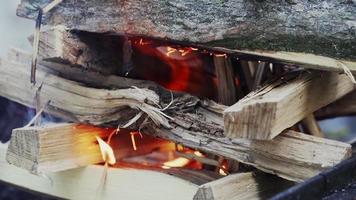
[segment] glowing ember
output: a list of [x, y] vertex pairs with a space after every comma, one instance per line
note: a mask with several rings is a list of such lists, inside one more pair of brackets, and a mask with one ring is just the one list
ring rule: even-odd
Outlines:
[[139, 132], [130, 132], [132, 144], [134, 150], [135, 150], [136, 152], [137, 148], [135, 140], [135, 135], [139, 134], [142, 139], [143, 137], [143, 135]]
[[97, 141], [98, 141], [101, 152], [102, 157], [105, 162], [111, 165], [114, 165], [116, 163], [116, 159], [112, 149], [107, 143], [103, 141], [100, 137], [96, 136]]
[[168, 161], [163, 164], [162, 168], [167, 169], [174, 167], [183, 167], [187, 165], [188, 163], [189, 165], [190, 160], [186, 158], [180, 157], [175, 159], [174, 160]]

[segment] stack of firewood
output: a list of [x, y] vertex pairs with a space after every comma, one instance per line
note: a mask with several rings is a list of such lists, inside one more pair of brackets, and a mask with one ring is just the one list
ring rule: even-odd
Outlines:
[[[35, 126], [28, 126], [14, 130], [6, 154], [6, 162], [30, 171], [35, 174], [49, 174], [56, 188], [41, 185], [29, 186], [1, 172], [0, 179], [38, 191], [66, 198], [81, 198], [93, 196], [96, 191], [95, 177], [99, 176], [100, 170], [91, 165], [83, 176], [73, 168], [104, 162], [94, 136], [108, 138], [114, 127], [138, 131], [165, 140], [150, 138], [155, 142], [142, 143], [135, 155], [149, 152], [153, 149], [162, 147], [174, 149], [176, 143], [205, 153], [212, 158], [209, 162], [219, 166], [221, 159], [229, 160], [230, 165], [240, 163], [280, 177], [269, 176], [261, 172], [236, 173], [238, 169], [231, 170], [234, 174], [218, 180], [202, 178], [187, 184], [162, 176], [133, 172], [139, 180], [152, 176], [162, 182], [158, 185], [179, 198], [212, 199], [248, 198], [268, 197], [295, 182], [301, 182], [337, 164], [351, 156], [351, 144], [325, 139], [315, 118], [325, 118], [351, 114], [355, 112], [354, 100], [356, 96], [352, 72], [356, 72], [356, 62], [349, 61], [356, 58], [350, 52], [356, 38], [343, 40], [323, 30], [330, 23], [321, 19], [327, 18], [330, 12], [321, 12], [318, 29], [311, 35], [295, 24], [304, 23], [305, 18], [296, 16], [296, 21], [288, 25], [295, 30], [298, 39], [310, 37], [314, 40], [304, 43], [298, 41], [286, 28], [274, 27], [255, 20], [269, 16], [277, 9], [280, 14], [292, 15], [289, 3], [280, 3], [274, 8], [271, 2], [227, 1], [200, 5], [203, 10], [198, 9], [195, 1], [180, 1], [164, 3], [159, 1], [105, 1], [101, 3], [92, 0], [84, 2], [63, 1], [42, 17], [42, 23], [50, 26], [43, 27], [39, 35], [38, 61], [35, 73], [35, 81], [30, 69], [33, 55], [14, 49], [0, 63], [0, 96], [36, 109], [39, 114], [44, 111], [71, 123], [48, 125], [42, 125], [35, 119]], [[188, 47], [211, 55], [216, 82], [217, 98], [211, 100], [182, 91], [169, 90], [153, 81], [132, 78], [129, 73], [133, 65], [130, 61], [135, 55], [131, 51], [132, 39], [137, 37], [163, 46], [176, 45]], [[118, 169], [109, 169], [108, 180], [109, 189], [104, 191], [104, 196], [109, 199], [124, 193], [126, 189], [114, 190], [109, 188], [115, 186], [120, 187], [130, 181], [129, 175]], [[37, 18], [38, 9], [48, 4], [49, 0], [23, 0], [16, 11], [20, 17]], [[131, 142], [121, 138], [112, 148], [124, 146], [116, 155], [118, 159], [130, 155], [124, 144]], [[19, 171], [1, 161], [6, 169], [37, 182], [41, 182], [40, 178]], [[57, 184], [67, 184], [71, 187], [77, 187], [79, 193], [59, 191]], [[231, 15], [251, 15], [252, 21], [241, 16], [241, 22], [231, 21]], [[319, 38], [320, 34], [334, 45], [330, 51]], [[273, 51], [233, 50], [237, 48], [267, 49]], [[263, 5], [267, 8], [256, 15], [256, 8]], [[247, 42], [256, 34], [267, 36]], [[278, 14], [276, 20], [283, 24], [287, 22]], [[334, 3], [335, 13], [342, 4]], [[76, 176], [77, 184], [70, 180], [70, 176]], [[236, 82], [236, 67], [241, 73]], [[300, 52], [285, 52], [283, 46], [288, 46], [287, 50]], [[154, 193], [154, 189], [150, 186], [147, 193]], [[182, 187], [172, 192], [169, 187]], [[277, 44], [260, 47], [267, 42]], [[344, 9], [341, 16], [346, 16], [348, 11]], [[96, 176], [85, 180], [91, 173]], [[305, 10], [306, 16], [313, 11]], [[339, 52], [334, 52], [337, 45]], [[133, 197], [125, 194], [124, 198]]]

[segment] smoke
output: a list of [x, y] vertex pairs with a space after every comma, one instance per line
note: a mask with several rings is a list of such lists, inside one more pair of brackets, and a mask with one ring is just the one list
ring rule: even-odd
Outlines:
[[[10, 140], [12, 130], [16, 128], [19, 128], [25, 126], [35, 115], [36, 114], [35, 109], [32, 109], [11, 101], [2, 97], [0, 97], [0, 140], [3, 144], [4, 143]], [[60, 122], [64, 121], [60, 119], [52, 116], [48, 114], [45, 113], [41, 115], [41, 124], [44, 124], [56, 122]]]

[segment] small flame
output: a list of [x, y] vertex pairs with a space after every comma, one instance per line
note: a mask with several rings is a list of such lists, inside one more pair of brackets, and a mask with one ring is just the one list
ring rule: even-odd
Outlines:
[[113, 154], [113, 149], [107, 143], [103, 141], [100, 137], [96, 136], [97, 141], [98, 141], [102, 157], [105, 162], [111, 165], [114, 165], [116, 163], [116, 159], [114, 153]]
[[183, 167], [187, 165], [188, 163], [189, 165], [190, 160], [186, 158], [180, 157], [175, 159], [174, 160], [168, 161], [163, 164], [162, 168], [167, 169], [174, 167]]
[[222, 164], [219, 170], [219, 174], [224, 176], [228, 175], [228, 164], [226, 160], [223, 160]]
[[194, 154], [199, 157], [204, 157], [204, 156], [201, 152], [197, 151], [194, 151]]
[[225, 176], [228, 174], [222, 169], [219, 169], [219, 174]]
[[167, 51], [166, 55], [169, 56], [173, 53], [177, 51], [178, 50], [172, 47], [167, 46], [169, 47], [167, 47]]

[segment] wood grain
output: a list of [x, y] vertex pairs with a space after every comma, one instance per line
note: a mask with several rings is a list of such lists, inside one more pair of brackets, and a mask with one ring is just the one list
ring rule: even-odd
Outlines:
[[[84, 2], [64, 1], [49, 12], [43, 19], [44, 24], [54, 25], [64, 25], [71, 29], [77, 29], [92, 32], [115, 32], [120, 34], [137, 35], [154, 38], [175, 40], [212, 46], [220, 46], [232, 49], [260, 49], [280, 51], [306, 52], [334, 57], [341, 57], [356, 60], [355, 52], [356, 40], [354, 32], [350, 31], [354, 26], [354, 18], [350, 17], [356, 15], [354, 2], [346, 2], [328, 0], [324, 3], [306, 0], [276, 2], [272, 1], [229, 0], [223, 1], [202, 1], [198, 3], [194, 0], [179, 0], [172, 2], [168, 2], [157, 0], [146, 0], [142, 1], [132, 0], [108, 0], [99, 4], [94, 0], [89, 0]], [[49, 4], [51, 0], [22, 0], [17, 10], [17, 15], [19, 16], [33, 19], [39, 5], [43, 7]]]
[[[13, 130], [8, 149], [6, 160], [11, 164], [28, 170], [32, 173], [37, 174], [67, 170], [67, 169], [76, 168], [103, 162], [101, 153], [95, 136], [105, 139], [116, 129], [110, 128], [101, 128], [88, 125], [72, 124], [49, 124], [44, 126], [19, 128]], [[136, 141], [138, 148], [135, 152], [131, 144], [130, 135], [128, 131], [122, 131], [112, 139], [110, 145], [114, 150], [114, 154], [117, 160], [127, 157], [151, 153], [154, 149], [175, 150], [175, 145], [171, 142], [146, 136], [141, 139]]]
[[284, 130], [292, 126], [315, 111], [325, 106], [342, 97], [353, 90], [355, 86], [345, 74], [341, 74], [329, 72], [323, 73], [319, 72], [299, 74], [290, 78], [285, 77], [273, 83], [269, 84], [257, 91], [251, 93], [232, 106], [228, 108], [224, 111], [224, 115], [225, 135], [231, 138], [243, 138], [269, 140], [280, 134]]
[[193, 199], [196, 200], [219, 200], [223, 199], [236, 200], [264, 199], [268, 199], [277, 193], [282, 191], [292, 185], [292, 183], [279, 178], [261, 173], [246, 172], [248, 173], [242, 173], [229, 175], [223, 178], [207, 183], [203, 185], [199, 186], [198, 190]]

